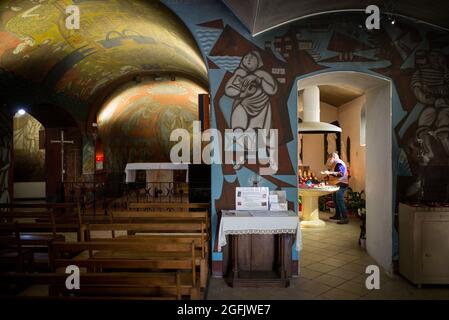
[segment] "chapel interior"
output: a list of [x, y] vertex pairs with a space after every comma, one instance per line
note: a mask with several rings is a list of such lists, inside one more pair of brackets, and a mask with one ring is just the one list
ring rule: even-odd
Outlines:
[[[419, 0], [376, 1], [274, 0], [245, 1], [227, 0], [104, 0], [4, 0], [0, 2], [0, 296], [10, 299], [89, 300], [356, 300], [449, 299], [449, 23], [444, 13], [448, 4], [439, 0], [430, 6]], [[381, 288], [370, 288], [367, 281], [372, 265], [378, 270]], [[369, 24], [368, 5], [380, 7], [378, 27]], [[257, 135], [240, 141], [241, 132]], [[337, 155], [337, 162], [328, 162], [331, 155]], [[342, 204], [348, 219], [342, 218]]]

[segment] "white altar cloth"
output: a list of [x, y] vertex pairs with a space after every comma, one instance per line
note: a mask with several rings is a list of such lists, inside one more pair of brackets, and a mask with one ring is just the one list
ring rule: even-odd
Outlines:
[[248, 211], [222, 210], [222, 214], [218, 237], [218, 251], [221, 251], [221, 247], [227, 246], [226, 235], [260, 234], [282, 234], [287, 233], [295, 235], [295, 243], [297, 251], [301, 251], [302, 247], [301, 230], [298, 215], [291, 211]]
[[144, 170], [146, 171], [151, 170], [187, 170], [186, 178], [186, 182], [188, 182], [188, 164], [163, 163], [128, 163], [125, 169], [126, 179], [126, 183], [135, 182], [136, 176], [136, 170]]

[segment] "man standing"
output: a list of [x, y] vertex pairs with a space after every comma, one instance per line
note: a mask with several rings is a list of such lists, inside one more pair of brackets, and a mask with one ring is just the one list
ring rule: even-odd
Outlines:
[[327, 163], [328, 170], [322, 172], [327, 175], [330, 184], [332, 185], [339, 186], [339, 190], [333, 194], [333, 201], [336, 209], [336, 213], [333, 217], [329, 218], [333, 220], [338, 220], [337, 223], [340, 224], [346, 224], [350, 221], [347, 216], [347, 210], [345, 205], [344, 196], [346, 191], [348, 187], [348, 172], [347, 168], [345, 164], [339, 157], [337, 153], [334, 152], [329, 155]]

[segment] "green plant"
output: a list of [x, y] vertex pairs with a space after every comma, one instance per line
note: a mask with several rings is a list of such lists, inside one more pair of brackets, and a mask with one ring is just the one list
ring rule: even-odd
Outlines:
[[346, 200], [347, 202], [347, 208], [356, 212], [360, 209], [365, 208], [366, 206], [366, 202], [363, 196], [364, 196], [364, 191], [359, 192], [355, 192], [350, 189], [348, 189]]
[[319, 197], [319, 210], [322, 211], [326, 211], [327, 209], [326, 204], [328, 200], [329, 202], [329, 199], [327, 195]]

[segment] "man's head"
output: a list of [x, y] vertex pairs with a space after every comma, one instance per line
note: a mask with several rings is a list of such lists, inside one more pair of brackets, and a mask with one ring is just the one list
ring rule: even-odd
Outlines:
[[337, 161], [340, 159], [338, 154], [335, 152], [333, 152], [329, 154], [328, 157], [326, 165], [329, 168], [331, 168], [335, 163]]

